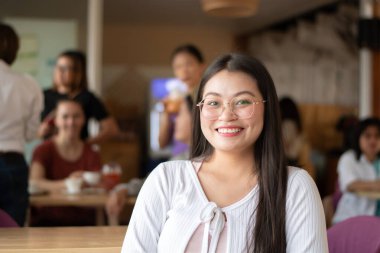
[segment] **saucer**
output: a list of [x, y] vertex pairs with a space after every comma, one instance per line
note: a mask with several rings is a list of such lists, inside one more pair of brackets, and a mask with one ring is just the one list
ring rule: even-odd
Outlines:
[[62, 193], [66, 195], [78, 195], [82, 194], [82, 190], [78, 192], [70, 192], [66, 189], [62, 190]]
[[85, 194], [104, 194], [106, 192], [104, 188], [94, 187], [90, 187], [82, 189], [82, 193]]
[[42, 190], [38, 189], [40, 190], [36, 190], [30, 191], [30, 190], [28, 191], [30, 196], [36, 196], [45, 195], [49, 193], [49, 192], [45, 190]]
[[39, 189], [32, 189], [34, 190], [28, 189], [29, 195], [34, 196], [40, 195], [44, 195], [48, 194], [48, 191], [47, 190]]

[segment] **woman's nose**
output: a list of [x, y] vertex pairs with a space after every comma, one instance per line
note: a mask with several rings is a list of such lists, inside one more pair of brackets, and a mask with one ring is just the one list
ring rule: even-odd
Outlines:
[[225, 121], [229, 121], [236, 120], [238, 118], [231, 108], [230, 104], [224, 104], [222, 111], [219, 117], [219, 120]]

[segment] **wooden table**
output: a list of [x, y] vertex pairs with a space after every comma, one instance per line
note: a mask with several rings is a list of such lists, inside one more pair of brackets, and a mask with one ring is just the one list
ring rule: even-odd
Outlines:
[[370, 199], [376, 200], [380, 200], [380, 192], [356, 192], [356, 194], [360, 195], [358, 196], [366, 197]]
[[[29, 198], [31, 206], [64, 206], [87, 207], [92, 207], [96, 209], [96, 225], [105, 225], [104, 216], [104, 208], [109, 194], [105, 193], [89, 194], [85, 193], [75, 194], [67, 194], [60, 192], [56, 192], [51, 194], [43, 195], [33, 195]], [[127, 204], [134, 205], [135, 201], [136, 201], [136, 197], [129, 197], [127, 200]]]
[[39, 252], [76, 253], [120, 253], [122, 244], [126, 231], [127, 227], [123, 226], [113, 227], [65, 227], [43, 228], [0, 228], [0, 253], [12, 253], [31, 252], [35, 253]]

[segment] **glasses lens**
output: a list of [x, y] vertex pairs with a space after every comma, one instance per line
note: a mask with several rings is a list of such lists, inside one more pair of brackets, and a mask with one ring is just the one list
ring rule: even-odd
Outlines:
[[238, 117], [242, 119], [251, 117], [253, 113], [254, 109], [254, 102], [252, 98], [246, 97], [235, 97], [231, 102], [231, 108], [234, 114]]
[[61, 72], [75, 72], [76, 70], [76, 68], [72, 66], [66, 65], [56, 65], [56, 68]]
[[202, 115], [206, 118], [210, 119], [214, 119], [218, 118], [222, 110], [223, 106], [223, 101], [219, 99], [215, 98], [205, 98], [203, 104], [201, 107], [201, 109]]
[[[252, 98], [245, 96], [234, 97], [230, 102], [229, 105], [225, 105], [230, 107], [228, 108], [226, 107], [227, 111], [229, 108], [233, 114], [239, 118], [244, 119], [250, 118], [254, 112], [254, 106], [255, 102]], [[215, 119], [219, 117], [223, 112], [224, 104], [222, 98], [205, 98], [203, 102], [200, 107], [201, 112], [204, 117], [210, 119]]]

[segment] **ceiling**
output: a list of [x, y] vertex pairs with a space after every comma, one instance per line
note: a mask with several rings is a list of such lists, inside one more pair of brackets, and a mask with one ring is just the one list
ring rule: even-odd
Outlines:
[[[201, 0], [112, 0], [104, 0], [104, 22], [107, 24], [125, 24], [168, 25], [174, 24], [179, 25], [204, 26], [212, 28], [215, 27], [228, 30], [234, 33], [242, 33], [256, 30], [283, 20], [291, 18], [306, 12], [331, 3], [337, 2], [337, 0], [261, 0], [259, 5], [258, 12], [255, 16], [247, 18], [233, 19], [210, 17], [203, 13], [201, 9]], [[0, 0], [0, 17], [8, 17], [12, 16], [23, 17], [54, 18], [73, 18], [85, 23], [87, 10], [87, 0]]]

